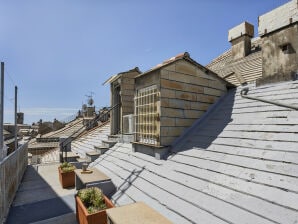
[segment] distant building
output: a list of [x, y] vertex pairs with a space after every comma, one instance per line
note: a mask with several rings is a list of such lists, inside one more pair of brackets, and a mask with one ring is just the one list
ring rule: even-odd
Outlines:
[[259, 25], [258, 27], [259, 37], [254, 38], [254, 27], [246, 21], [237, 26], [229, 30], [228, 40], [232, 43], [231, 49], [219, 56], [210, 63], [206, 67], [213, 71], [226, 80], [237, 86], [249, 82], [257, 80], [257, 85], [289, 80], [293, 80], [298, 72], [298, 23], [297, 0], [293, 0], [259, 17]]

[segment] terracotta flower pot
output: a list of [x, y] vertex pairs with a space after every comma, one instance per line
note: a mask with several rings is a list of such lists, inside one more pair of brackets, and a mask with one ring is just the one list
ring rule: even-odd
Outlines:
[[[76, 204], [76, 214], [77, 220], [79, 224], [107, 224], [107, 219], [106, 210], [104, 209], [92, 214], [89, 214], [86, 208], [81, 200], [78, 196], [75, 196]], [[113, 203], [105, 196], [104, 197], [105, 203], [108, 209], [114, 207]]]
[[75, 173], [74, 171], [66, 172], [62, 172], [61, 168], [59, 167], [58, 166], [59, 175], [59, 179], [61, 184], [63, 188], [72, 187], [76, 186], [75, 185]]

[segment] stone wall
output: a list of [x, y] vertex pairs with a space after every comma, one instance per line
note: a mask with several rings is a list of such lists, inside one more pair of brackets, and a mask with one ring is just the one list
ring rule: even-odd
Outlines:
[[11, 203], [12, 203], [21, 181], [28, 164], [28, 145], [27, 143], [17, 148], [19, 149], [15, 151], [0, 162], [0, 223], [3, 223], [5, 218], [8, 214]]
[[134, 80], [135, 76], [139, 74], [136, 72], [131, 72], [129, 73], [123, 74], [121, 78], [121, 98], [122, 116], [123, 116], [135, 113], [134, 112], [134, 93], [135, 89]]
[[160, 70], [160, 74], [161, 108], [160, 135], [160, 144], [164, 146], [170, 145], [174, 140], [182, 134], [185, 129], [189, 127], [199, 118], [205, 113], [209, 106], [215, 102], [222, 95], [226, 93], [226, 83], [214, 75], [212, 74], [206, 74], [203, 70], [188, 62], [183, 60], [180, 60], [175, 63]]

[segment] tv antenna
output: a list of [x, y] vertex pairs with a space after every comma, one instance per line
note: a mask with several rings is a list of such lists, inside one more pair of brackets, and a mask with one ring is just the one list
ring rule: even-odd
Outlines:
[[94, 102], [93, 98], [94, 92], [93, 93], [91, 90], [90, 95], [84, 95], [88, 98], [87, 102], [89, 106], [91, 106], [95, 103]]

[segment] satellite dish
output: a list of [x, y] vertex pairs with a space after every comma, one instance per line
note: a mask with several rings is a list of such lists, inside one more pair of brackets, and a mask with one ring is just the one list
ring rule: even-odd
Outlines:
[[82, 108], [84, 112], [87, 108], [87, 105], [85, 104], [84, 105], [83, 103]]

